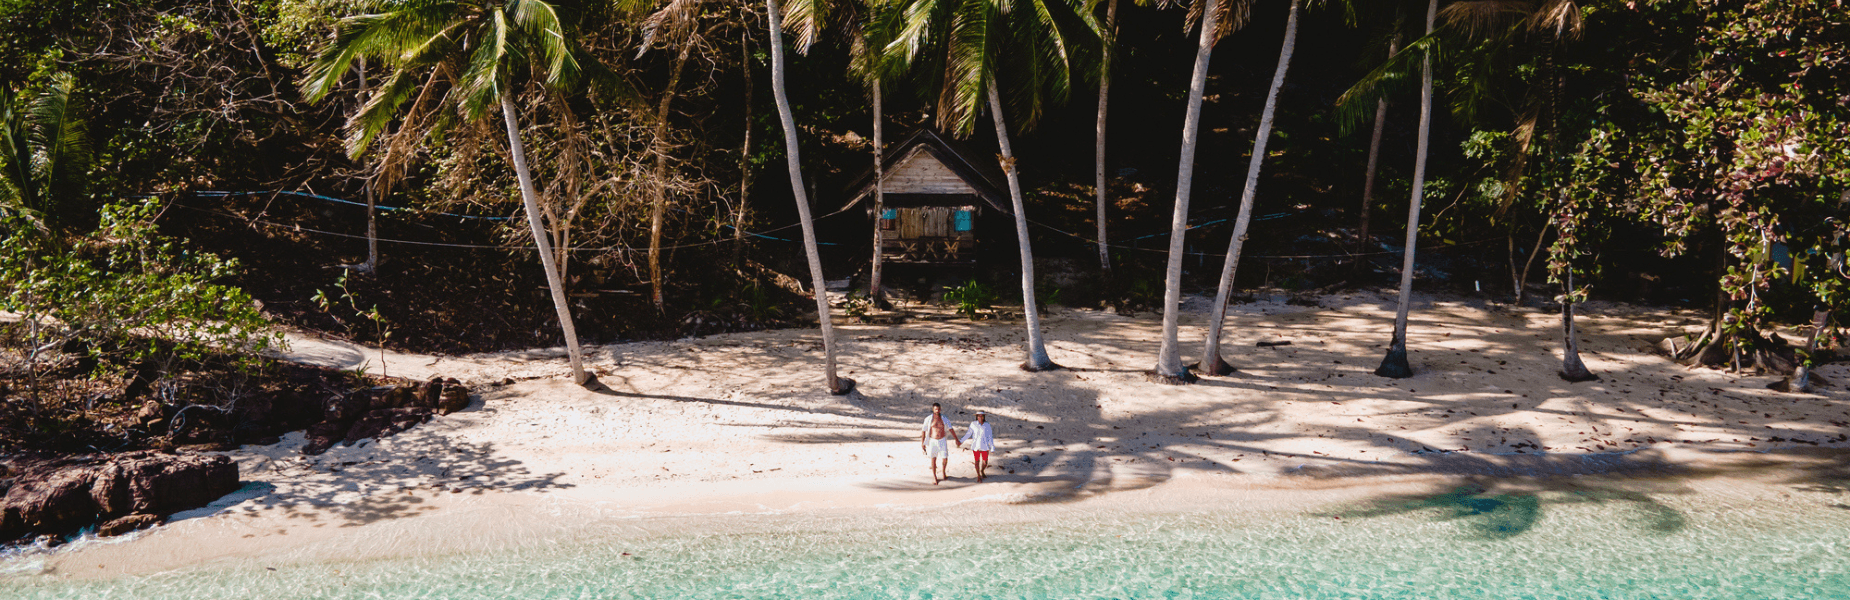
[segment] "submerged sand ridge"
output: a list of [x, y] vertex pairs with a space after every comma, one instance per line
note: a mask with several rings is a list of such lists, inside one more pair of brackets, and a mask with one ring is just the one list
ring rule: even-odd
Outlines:
[[[1559, 315], [1465, 300], [1421, 301], [1415, 308], [1409, 341], [1416, 377], [1395, 381], [1374, 376], [1394, 317], [1391, 293], [1328, 295], [1316, 308], [1265, 301], [1233, 307], [1224, 351], [1240, 373], [1184, 387], [1146, 382], [1160, 336], [1160, 314], [1129, 317], [1092, 310], [1057, 309], [1046, 318], [1048, 351], [1067, 371], [1023, 373], [1020, 323], [924, 319], [897, 325], [841, 325], [842, 369], [860, 383], [854, 395], [832, 397], [821, 388], [821, 342], [815, 330], [768, 331], [588, 348], [587, 359], [608, 390], [588, 391], [568, 383], [563, 352], [547, 350], [447, 357], [385, 353], [384, 372], [403, 377], [455, 376], [480, 392], [470, 408], [389, 438], [301, 457], [299, 433], [279, 444], [234, 451], [251, 498], [116, 544], [80, 547], [52, 561], [53, 572], [72, 575], [156, 571], [238, 556], [350, 559], [489, 547], [572, 533], [574, 523], [667, 514], [904, 509], [970, 502], [1017, 504], [1082, 501], [1158, 506], [1201, 497], [1299, 510], [1433, 482], [1526, 480], [1580, 474], [1683, 478], [1717, 475], [1844, 489], [1844, 425], [1850, 422], [1850, 368], [1838, 363], [1817, 370], [1835, 385], [1809, 395], [1765, 390], [1775, 378], [1686, 369], [1648, 351], [1657, 340], [1703, 323], [1696, 313], [1603, 304], [1582, 307], [1583, 357], [1601, 381], [1573, 384], [1558, 379]], [[975, 485], [967, 451], [951, 460], [953, 480], [933, 486], [917, 447], [919, 421], [940, 401], [961, 429], [975, 410], [989, 411], [999, 441], [989, 480]], [[378, 373], [379, 351], [292, 337], [292, 358]], [[1183, 324], [1184, 354], [1198, 355], [1206, 302], [1196, 297]], [[421, 528], [456, 531], [414, 543], [367, 544], [381, 533]]]

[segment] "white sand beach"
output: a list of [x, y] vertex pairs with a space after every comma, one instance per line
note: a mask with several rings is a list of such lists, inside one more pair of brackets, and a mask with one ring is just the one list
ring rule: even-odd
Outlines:
[[[821, 386], [821, 342], [813, 328], [589, 347], [589, 363], [608, 390], [588, 391], [570, 383], [562, 350], [445, 357], [384, 353], [333, 342], [293, 337], [292, 352], [300, 360], [415, 378], [443, 375], [463, 380], [479, 395], [470, 408], [389, 438], [302, 457], [299, 432], [278, 444], [229, 452], [241, 465], [246, 492], [124, 541], [81, 545], [50, 556], [46, 573], [60, 577], [146, 574], [252, 556], [286, 562], [436, 554], [571, 538], [587, 523], [654, 515], [886, 511], [953, 505], [1060, 506], [1092, 503], [1129, 510], [1202, 501], [1295, 512], [1448, 481], [1478, 479], [1512, 485], [1550, 476], [1637, 477], [1671, 489], [1724, 488], [1739, 482], [1778, 484], [1843, 476], [1850, 365], [1840, 363], [1817, 370], [1831, 385], [1809, 395], [1768, 391], [1774, 378], [1683, 367], [1649, 351], [1659, 339], [1703, 326], [1698, 312], [1606, 304], [1582, 306], [1583, 358], [1601, 380], [1573, 385], [1559, 379], [1559, 314], [1469, 300], [1419, 297], [1409, 337], [1416, 377], [1395, 381], [1374, 376], [1393, 323], [1393, 294], [1360, 292], [1323, 296], [1320, 306], [1288, 305], [1281, 294], [1232, 308], [1225, 351], [1240, 373], [1181, 387], [1147, 382], [1160, 334], [1160, 315], [1057, 308], [1046, 319], [1048, 351], [1067, 370], [1023, 373], [1020, 322], [919, 319], [897, 325], [839, 325], [843, 374], [860, 383], [855, 394], [831, 397]], [[975, 483], [968, 451], [955, 454], [949, 482], [933, 485], [918, 447], [919, 423], [937, 401], [961, 428], [978, 409], [989, 412], [999, 443], [989, 480]], [[1183, 324], [1184, 356], [1198, 355], [1206, 301], [1196, 298]]]

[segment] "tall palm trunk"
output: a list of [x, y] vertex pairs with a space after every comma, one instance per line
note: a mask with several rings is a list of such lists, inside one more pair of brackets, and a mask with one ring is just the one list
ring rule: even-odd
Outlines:
[[884, 233], [882, 227], [882, 217], [884, 213], [883, 116], [882, 90], [883, 82], [876, 81], [872, 86], [873, 114], [873, 155], [875, 179], [875, 198], [874, 205], [872, 262], [868, 287], [869, 300], [877, 307], [885, 302], [882, 291], [883, 251]]
[[753, 87], [749, 28], [745, 28], [741, 33], [742, 43], [742, 67], [744, 79], [744, 129], [739, 162], [740, 175], [741, 179], [739, 203], [735, 212], [733, 222], [733, 236], [732, 263], [735, 268], [742, 268], [745, 243], [745, 227], [747, 219], [752, 178], [752, 172], [750, 159], [752, 150], [752, 133], [755, 128], [752, 109], [753, 103]]
[[[1106, 149], [1108, 101], [1113, 52], [1117, 30], [1115, 15], [1119, 0], [1112, 0], [1108, 3], [1105, 27], [1108, 37], [1104, 45], [1101, 58], [1099, 94], [1095, 132], [1095, 183], [1097, 243], [1101, 270], [1110, 280], [1112, 271], [1108, 248], [1107, 225], [1108, 193], [1106, 171]], [[1196, 106], [1193, 110], [1198, 112], [1199, 98], [1197, 94], [1192, 101]]]
[[[1406, 336], [1415, 264], [1415, 250], [1422, 199], [1426, 163], [1428, 154], [1433, 97], [1432, 60], [1430, 54], [1422, 58], [1422, 86], [1421, 107], [1416, 157], [1405, 240], [1402, 273], [1394, 332], [1384, 360], [1374, 373], [1379, 376], [1394, 378], [1405, 378], [1414, 375], [1407, 357]], [[1438, 0], [1429, 0], [1429, 9], [1426, 22], [1426, 32], [1430, 35], [1434, 28]]]
[[[367, 204], [366, 208], [367, 230], [367, 245], [368, 251], [366, 261], [355, 269], [357, 272], [369, 274], [374, 272], [378, 266], [378, 244], [376, 226], [376, 202], [374, 178], [378, 177], [377, 171], [373, 177], [369, 177], [363, 184], [364, 194]], [[365, 57], [360, 57], [357, 62], [357, 70], [359, 77], [360, 92], [362, 96], [368, 95]]]
[[666, 139], [671, 104], [677, 93], [678, 83], [694, 43], [683, 43], [673, 64], [664, 95], [659, 103], [651, 151], [654, 155], [650, 236], [648, 255], [652, 300], [658, 313], [664, 311], [664, 281], [660, 264], [661, 242], [664, 226], [667, 197], [668, 157], [670, 149]]
[[[1374, 124], [1365, 171], [1363, 196], [1360, 210], [1357, 255], [1365, 254], [1373, 246], [1370, 242], [1370, 219], [1376, 179], [1379, 152], [1384, 133], [1387, 104], [1385, 97], [1378, 99], [1374, 119]], [[1390, 39], [1387, 55], [1391, 56], [1397, 52], [1399, 37], [1398, 33]]]
[[[1206, 3], [1190, 86], [1190, 91], [1182, 137], [1165, 283], [1162, 338], [1153, 379], [1161, 383], [1178, 384], [1191, 382], [1195, 377], [1182, 366], [1179, 349], [1179, 311], [1181, 278], [1195, 155], [1198, 142], [1198, 130], [1206, 80], [1218, 26], [1219, 4], [1216, 0], [1200, 0]], [[1101, 109], [1101, 140], [1103, 129], [1103, 113]], [[1100, 178], [1102, 183], [1103, 173], [1101, 161]]]
[[769, 43], [772, 62], [773, 91], [786, 144], [787, 168], [794, 199], [797, 205], [808, 265], [812, 276], [812, 290], [817, 305], [819, 322], [824, 344], [826, 383], [831, 394], [842, 395], [853, 391], [854, 380], [837, 376], [836, 344], [834, 340], [831, 315], [809, 202], [800, 165], [799, 145], [794, 121], [786, 93], [783, 40], [781, 35], [782, 19], [778, 0], [766, 0], [769, 25]]
[[1292, 0], [1289, 9], [1287, 27], [1274, 77], [1270, 86], [1252, 151], [1239, 209], [1209, 320], [1209, 328], [1200, 367], [1205, 374], [1223, 375], [1232, 373], [1235, 369], [1221, 358], [1220, 345], [1227, 305], [1236, 274], [1236, 270], [1248, 229], [1257, 186], [1275, 113], [1277, 98], [1285, 78], [1295, 46], [1299, 0]]
[[1562, 369], [1559, 374], [1562, 379], [1571, 382], [1597, 381], [1599, 377], [1588, 370], [1578, 352], [1578, 339], [1574, 316], [1574, 293], [1572, 267], [1567, 270], [1564, 286], [1564, 295], [1562, 299], [1562, 310], [1564, 345]]
[[993, 74], [987, 88], [989, 105], [1002, 157], [1002, 164], [1010, 190], [1022, 272], [1021, 278], [1024, 312], [1027, 330], [1027, 359], [1021, 366], [1025, 371], [1035, 372], [1059, 369], [1058, 365], [1051, 360], [1045, 351], [1038, 308], [1036, 304], [1034, 267], [1025, 212], [1025, 205], [1005, 120], [997, 82]]
[[524, 207], [547, 281], [548, 285], [566, 343], [574, 382], [583, 385], [591, 384], [583, 365], [582, 355], [561, 278], [555, 262], [548, 234], [542, 222], [542, 216], [519, 132], [514, 102], [510, 91], [503, 90], [499, 97], [510, 145], [510, 153], [518, 179]]

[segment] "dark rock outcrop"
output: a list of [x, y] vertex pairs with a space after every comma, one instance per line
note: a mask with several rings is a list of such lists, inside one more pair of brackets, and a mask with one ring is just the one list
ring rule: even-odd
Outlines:
[[136, 514], [110, 520], [100, 525], [97, 530], [97, 536], [102, 537], [113, 537], [153, 526], [161, 522], [162, 517], [150, 514]]
[[408, 429], [429, 420], [433, 414], [429, 408], [413, 407], [377, 410], [368, 413], [353, 424], [344, 438], [345, 443], [350, 445], [362, 439], [385, 437]]
[[468, 388], [463, 386], [454, 377], [446, 380], [435, 406], [439, 413], [445, 415], [465, 409], [470, 404], [470, 392]]
[[237, 466], [226, 456], [172, 455], [155, 452], [137, 452], [110, 456], [94, 456], [44, 463], [22, 471], [0, 501], [0, 539], [12, 540], [28, 534], [64, 534], [102, 520], [136, 513], [155, 517], [202, 506], [240, 487]]

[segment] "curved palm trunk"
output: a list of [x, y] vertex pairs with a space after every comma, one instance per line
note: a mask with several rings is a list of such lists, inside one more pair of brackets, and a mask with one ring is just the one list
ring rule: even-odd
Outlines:
[[652, 300], [659, 314], [664, 310], [664, 280], [660, 264], [661, 242], [664, 227], [667, 198], [667, 174], [669, 149], [666, 139], [671, 104], [676, 95], [679, 81], [693, 44], [684, 42], [674, 62], [664, 95], [657, 110], [657, 119], [651, 151], [654, 155], [652, 199], [648, 259], [651, 281]]
[[1559, 375], [1564, 380], [1571, 382], [1597, 381], [1599, 377], [1588, 370], [1578, 352], [1578, 338], [1574, 320], [1573, 283], [1571, 266], [1566, 274], [1562, 307], [1564, 343], [1563, 365]]
[[[1383, 361], [1374, 373], [1379, 376], [1394, 378], [1405, 378], [1413, 375], [1407, 356], [1406, 335], [1415, 263], [1415, 249], [1423, 192], [1425, 169], [1428, 153], [1433, 96], [1431, 56], [1427, 54], [1422, 61], [1422, 87], [1421, 108], [1416, 156], [1405, 241], [1402, 274], [1394, 333]], [[1430, 0], [1425, 31], [1429, 34], [1433, 31], [1437, 10], [1437, 0]]]
[[[1157, 363], [1151, 378], [1160, 383], [1179, 384], [1192, 382], [1195, 378], [1181, 363], [1178, 332], [1181, 276], [1195, 156], [1198, 140], [1199, 121], [1207, 74], [1218, 25], [1219, 3], [1212, 0], [1202, 0], [1208, 2], [1204, 12], [1197, 52], [1195, 58], [1182, 139], [1165, 282], [1162, 334]], [[1099, 180], [1103, 181], [1102, 161]], [[1103, 121], [1101, 109], [1101, 135]], [[1101, 192], [1101, 214], [1103, 209]]]
[[[1108, 94], [1117, 26], [1115, 18], [1118, 0], [1109, 0], [1105, 26], [1110, 31], [1111, 39], [1103, 49], [1100, 67], [1100, 82], [1095, 133], [1095, 186], [1097, 243], [1101, 270], [1109, 280], [1113, 272], [1108, 251], [1107, 218], [1108, 193], [1106, 171], [1106, 147]], [[1198, 113], [1199, 95], [1192, 97], [1193, 109]]]
[[877, 82], [872, 86], [873, 114], [873, 155], [875, 178], [875, 198], [874, 205], [872, 262], [868, 288], [869, 301], [877, 307], [885, 304], [882, 289], [883, 253], [884, 232], [881, 227], [884, 208], [883, 121], [882, 82]]
[[1287, 27], [1274, 77], [1271, 83], [1252, 151], [1239, 209], [1214, 301], [1201, 364], [1202, 372], [1212, 375], [1227, 375], [1235, 369], [1221, 358], [1220, 345], [1227, 305], [1240, 256], [1250, 223], [1250, 218], [1275, 112], [1277, 98], [1294, 51], [1299, 1], [1293, 0], [1289, 9]]
[[595, 381], [587, 377], [584, 369], [581, 351], [559, 272], [556, 266], [549, 238], [542, 222], [541, 212], [525, 156], [524, 146], [519, 135], [516, 111], [511, 92], [502, 91], [500, 102], [510, 144], [510, 153], [518, 179], [525, 211], [547, 280], [548, 285], [566, 343], [574, 383], [590, 386]]
[[[1361, 259], [1359, 255], [1367, 253], [1370, 247], [1370, 218], [1376, 178], [1379, 152], [1384, 133], [1387, 103], [1384, 97], [1378, 100], [1374, 118], [1374, 124], [1365, 171], [1364, 188], [1359, 222], [1357, 255], [1357, 265]], [[1397, 52], [1399, 36], [1395, 35], [1389, 42], [1388, 53], [1390, 57]]]
[[784, 52], [781, 33], [781, 11], [777, 0], [766, 0], [769, 23], [769, 43], [772, 62], [772, 86], [786, 145], [787, 167], [793, 194], [798, 210], [808, 264], [812, 277], [812, 289], [818, 309], [818, 318], [824, 343], [826, 383], [831, 394], [841, 395], [851, 392], [855, 384], [853, 380], [837, 376], [836, 346], [833, 335], [832, 320], [808, 197], [803, 182], [796, 129], [786, 93], [784, 66]]
[[1033, 258], [1030, 244], [1023, 196], [1005, 122], [1002, 105], [994, 76], [987, 86], [989, 104], [1002, 158], [1002, 165], [1009, 185], [1022, 269], [1022, 286], [1024, 313], [1027, 330], [1027, 359], [1021, 366], [1025, 371], [1036, 372], [1058, 369], [1059, 365], [1052, 362], [1045, 350], [1035, 294]]

